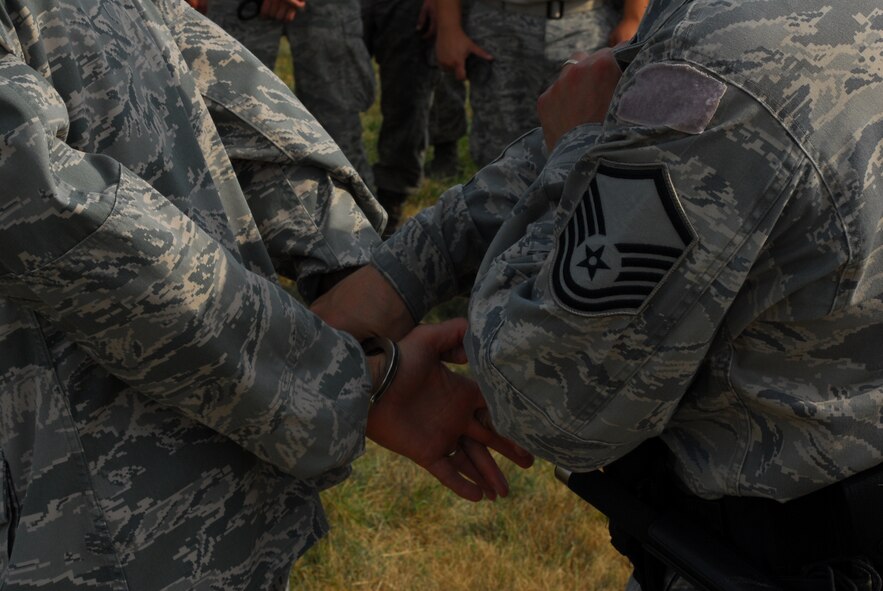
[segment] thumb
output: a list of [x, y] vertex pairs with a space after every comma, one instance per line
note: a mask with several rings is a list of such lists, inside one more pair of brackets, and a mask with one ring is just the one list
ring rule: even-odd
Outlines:
[[433, 347], [439, 354], [458, 349], [462, 349], [462, 345], [465, 334], [468, 328], [468, 324], [465, 318], [453, 318], [434, 325], [425, 325], [427, 332], [427, 336]]

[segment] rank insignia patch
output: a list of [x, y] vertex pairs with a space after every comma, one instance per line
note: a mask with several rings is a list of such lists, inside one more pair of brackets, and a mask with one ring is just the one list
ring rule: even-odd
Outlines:
[[661, 165], [639, 167], [602, 163], [567, 224], [558, 237], [556, 255], [551, 277], [552, 290], [559, 303], [574, 312], [593, 314], [632, 313], [637, 311], [676, 263], [694, 239], [694, 233], [686, 219], [670, 183], [666, 169]]

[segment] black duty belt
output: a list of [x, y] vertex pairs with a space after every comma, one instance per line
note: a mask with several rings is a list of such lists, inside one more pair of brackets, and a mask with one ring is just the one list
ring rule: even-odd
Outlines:
[[511, 12], [555, 20], [564, 18], [565, 14], [570, 14], [590, 10], [605, 0], [561, 0], [524, 4], [499, 0], [480, 0], [485, 4], [504, 12]]

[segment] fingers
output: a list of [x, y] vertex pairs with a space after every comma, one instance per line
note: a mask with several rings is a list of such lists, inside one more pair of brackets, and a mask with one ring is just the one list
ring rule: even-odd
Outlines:
[[495, 460], [486, 447], [464, 436], [453, 453], [440, 459], [428, 469], [442, 484], [463, 498], [473, 501], [478, 501], [484, 496], [493, 501], [499, 496], [504, 497], [508, 495], [509, 489], [506, 479]]
[[260, 14], [262, 18], [275, 20], [285, 22], [292, 22], [296, 16], [298, 9], [303, 9], [306, 4], [306, 0], [264, 0], [261, 5]]
[[474, 418], [467, 426], [465, 435], [484, 445], [493, 449], [517, 465], [523, 468], [529, 468], [533, 463], [534, 459], [533, 455], [508, 439], [498, 434], [492, 425], [489, 411], [484, 406], [476, 409]]
[[449, 457], [445, 457], [438, 460], [426, 469], [443, 485], [462, 498], [470, 501], [477, 502], [483, 498], [483, 492], [481, 487], [462, 476], [458, 471]]
[[474, 457], [478, 455], [475, 446], [486, 451], [484, 447], [467, 438], [462, 438], [457, 448], [453, 454], [448, 456], [450, 461], [457, 470], [461, 474], [476, 484], [482, 489], [484, 496], [491, 500], [495, 500], [501, 490], [508, 492], [506, 486], [505, 479], [503, 479], [503, 487], [500, 487], [498, 478], [494, 477], [493, 482], [484, 476], [485, 472], [493, 477], [492, 471], [483, 468], [475, 463]]
[[[494, 493], [487, 496], [494, 501], [496, 496], [507, 497], [509, 490], [508, 483], [497, 463], [486, 447], [469, 438], [462, 438], [461, 447], [463, 451], [462, 455], [468, 457], [470, 467], [480, 475], [480, 480], [476, 480], [469, 473], [463, 472], [477, 483], [485, 482], [490, 484], [490, 490]], [[488, 489], [487, 485], [481, 485], [487, 493]]]
[[276, 0], [264, 0], [260, 6], [259, 16], [266, 19], [271, 18], [271, 14], [275, 12], [276, 8]]
[[470, 53], [474, 54], [483, 59], [487, 61], [491, 61], [494, 59], [492, 55], [481, 47], [473, 42], [472, 42], [470, 46]]
[[432, 2], [428, 1], [425, 1], [422, 6], [419, 14], [416, 26], [416, 31], [421, 32], [423, 39], [430, 39], [435, 36], [437, 23], [434, 14], [434, 8]]
[[451, 351], [455, 351], [462, 348], [462, 343], [468, 326], [465, 318], [455, 318], [436, 324], [428, 324], [419, 326], [407, 336], [405, 340], [409, 340], [412, 336], [430, 347], [440, 356], [445, 353]]
[[464, 348], [461, 344], [461, 346], [442, 352], [440, 357], [442, 361], [449, 363], [462, 365], [467, 363], [468, 359]]

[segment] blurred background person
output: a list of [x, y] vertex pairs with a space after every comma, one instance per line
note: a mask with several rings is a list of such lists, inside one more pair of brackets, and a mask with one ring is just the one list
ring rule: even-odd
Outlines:
[[537, 97], [555, 78], [563, 61], [578, 51], [589, 51], [628, 40], [633, 36], [646, 9], [647, 0], [572, 0], [552, 2], [541, 0], [475, 0], [466, 12], [458, 0], [447, 0], [438, 4], [436, 52], [440, 67], [453, 71], [460, 81], [468, 76], [473, 117], [470, 139], [470, 153], [478, 166], [489, 164], [513, 139], [539, 125], [535, 105]]
[[387, 232], [393, 231], [400, 220], [402, 206], [406, 199], [417, 190], [423, 177], [423, 163], [428, 140], [429, 113], [435, 77], [435, 73], [429, 62], [432, 46], [431, 39], [435, 31], [434, 0], [362, 0], [362, 14], [365, 44], [377, 63], [380, 80], [380, 104], [382, 119], [377, 145], [378, 159], [373, 168], [378, 199], [390, 215]]

